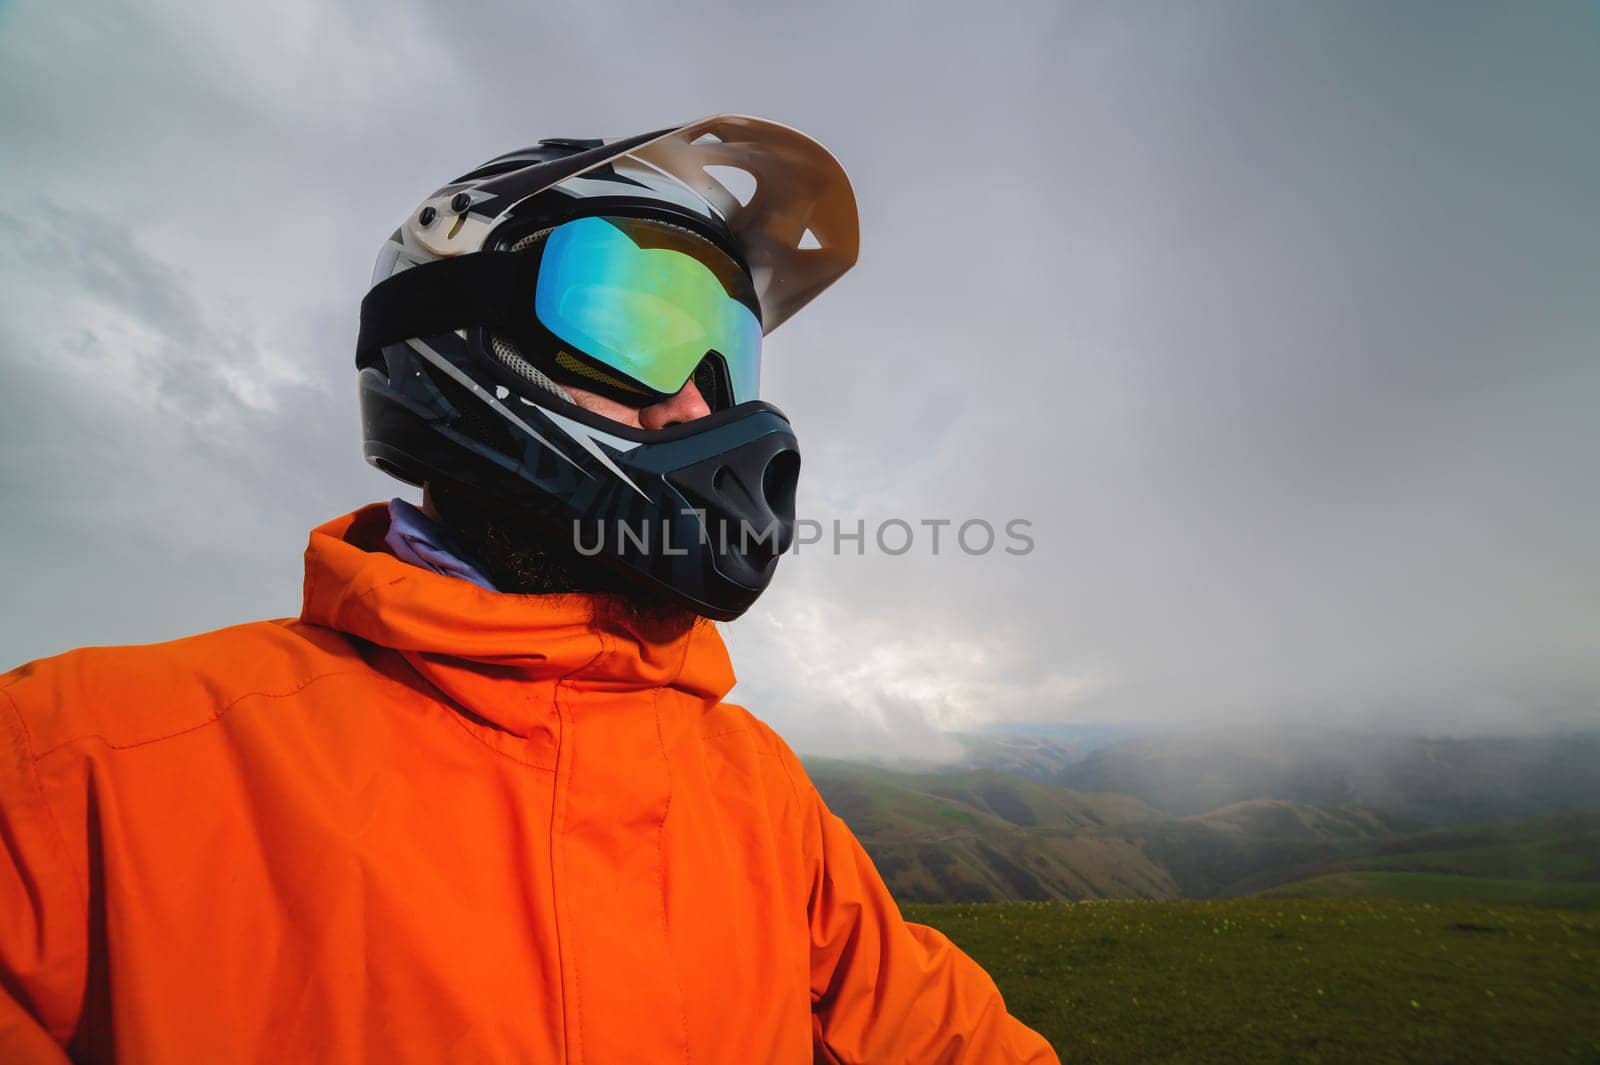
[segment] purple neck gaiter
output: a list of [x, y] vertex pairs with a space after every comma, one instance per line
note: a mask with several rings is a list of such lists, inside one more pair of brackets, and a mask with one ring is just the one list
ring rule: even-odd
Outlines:
[[465, 553], [446, 530], [413, 505], [395, 497], [389, 504], [390, 526], [385, 538], [386, 544], [397, 558], [435, 573], [465, 579], [491, 591], [499, 591], [479, 568], [465, 557]]

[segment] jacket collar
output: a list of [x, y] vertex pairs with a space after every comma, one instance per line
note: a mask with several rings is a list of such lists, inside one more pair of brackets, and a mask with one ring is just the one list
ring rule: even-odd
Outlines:
[[[307, 547], [302, 621], [333, 628], [402, 654], [418, 671], [454, 697], [471, 694], [460, 690], [467, 674], [526, 681], [564, 682], [576, 687], [612, 691], [670, 687], [715, 704], [735, 682], [725, 647], [712, 622], [701, 619], [688, 632], [671, 632], [621, 616], [609, 597], [585, 594], [519, 595], [491, 591], [456, 577], [434, 573], [402, 561], [387, 551], [384, 541], [390, 520], [386, 504], [373, 504], [314, 528]], [[496, 713], [494, 706], [469, 698], [469, 708], [503, 728], [522, 733], [528, 723]]]

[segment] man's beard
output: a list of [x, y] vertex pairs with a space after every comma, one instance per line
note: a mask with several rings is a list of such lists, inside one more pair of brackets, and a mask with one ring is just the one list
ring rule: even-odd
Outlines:
[[575, 549], [570, 521], [522, 504], [496, 498], [456, 482], [434, 481], [428, 485], [428, 495], [446, 528], [481, 567], [499, 591], [514, 594], [549, 594], [582, 593], [596, 595], [598, 607], [653, 638], [670, 639], [689, 631], [701, 618], [666, 594], [634, 581]]

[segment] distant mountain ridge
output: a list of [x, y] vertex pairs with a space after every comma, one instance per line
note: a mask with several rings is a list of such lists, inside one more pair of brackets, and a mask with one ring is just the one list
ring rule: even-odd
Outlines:
[[[1477, 850], [1469, 869], [1536, 879], [1579, 866], [1600, 871], [1600, 835], [1582, 817], [1543, 828], [1542, 850], [1516, 849], [1517, 825], [1479, 825], [1520, 817], [1600, 811], [1600, 735], [1537, 740], [1432, 740], [1321, 734], [1304, 737], [1143, 736], [1111, 740], [1088, 751], [1072, 747], [1073, 737], [964, 734], [963, 762], [913, 770], [832, 759], [805, 760], [828, 806], [851, 825], [897, 896], [905, 901], [966, 901], [1105, 897], [1206, 898], [1249, 893], [1317, 875], [1395, 872], [1418, 876], [1455, 868], [1438, 855], [1448, 838], [1414, 836], [1420, 830], [1456, 824]], [[1404, 860], [1408, 848], [1428, 851], [1428, 861]], [[1578, 856], [1562, 865], [1549, 857], [1556, 852]], [[1501, 851], [1484, 850], [1486, 838], [1505, 844]]]
[[1027, 736], [994, 731], [955, 734], [964, 756], [941, 767], [948, 770], [995, 769], [1081, 792], [1129, 794], [1172, 816], [1196, 815], [1236, 803], [1266, 798], [1313, 805], [1358, 805], [1375, 809], [1411, 827], [1420, 828], [1600, 809], [1600, 732], [1538, 738], [1436, 739], [1364, 735], [1325, 730], [1273, 734], [1232, 732], [1115, 736], [1094, 725], [1101, 742], [1043, 730]]

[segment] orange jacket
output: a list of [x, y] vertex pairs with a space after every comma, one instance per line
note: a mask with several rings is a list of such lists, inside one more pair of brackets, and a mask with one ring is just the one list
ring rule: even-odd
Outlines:
[[651, 639], [639, 625], [597, 621], [591, 596], [507, 596], [411, 566], [383, 551], [386, 509], [373, 505], [314, 530], [307, 554], [303, 615], [143, 647], [80, 649], [0, 676], [0, 1060], [8, 1063], [308, 1061], [618, 1063], [1055, 1062], [1047, 1043], [1008, 1015], [989, 976], [936, 931], [904, 921], [856, 839], [824, 806], [795, 756], [765, 724], [721, 698], [734, 681], [723, 644], [709, 622], [678, 638]]

